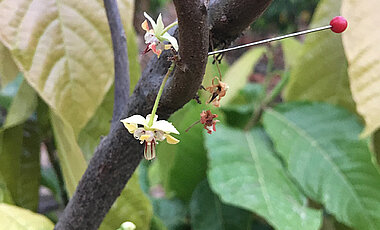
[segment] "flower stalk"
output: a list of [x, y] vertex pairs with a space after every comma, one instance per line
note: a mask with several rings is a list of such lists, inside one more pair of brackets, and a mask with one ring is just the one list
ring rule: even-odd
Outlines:
[[163, 92], [164, 87], [168, 79], [168, 78], [173, 70], [175, 65], [175, 62], [172, 62], [171, 66], [169, 67], [168, 71], [163, 79], [163, 80], [160, 87], [159, 91], [155, 100], [155, 102], [152, 110], [150, 119], [148, 123], [148, 126], [152, 126], [153, 125], [154, 117], [155, 117], [158, 106], [161, 96]]
[[162, 35], [166, 33], [167, 32], [169, 32], [167, 31], [176, 25], [178, 25], [178, 21], [176, 21], [172, 23], [166, 27], [165, 28], [162, 32]]

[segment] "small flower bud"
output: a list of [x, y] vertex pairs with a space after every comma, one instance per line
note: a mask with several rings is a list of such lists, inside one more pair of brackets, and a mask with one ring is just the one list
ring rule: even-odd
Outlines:
[[122, 223], [121, 227], [118, 229], [123, 230], [134, 230], [136, 229], [136, 225], [133, 223], [128, 221], [123, 223]]

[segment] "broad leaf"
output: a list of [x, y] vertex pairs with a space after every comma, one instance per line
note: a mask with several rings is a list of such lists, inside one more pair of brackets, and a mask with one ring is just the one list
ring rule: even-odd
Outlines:
[[380, 56], [378, 55], [380, 51], [380, 45], [378, 41], [380, 38], [380, 31], [373, 29], [380, 18], [379, 12], [380, 10], [380, 2], [377, 0], [370, 0], [363, 3], [352, 0], [343, 0], [342, 12], [349, 22], [349, 29], [343, 35], [343, 41], [349, 65], [350, 84], [353, 97], [357, 105], [357, 110], [365, 118], [366, 126], [363, 135], [368, 135], [380, 127], [380, 120], [379, 116], [380, 110], [378, 103], [380, 99], [380, 77], [378, 73], [380, 72]]
[[208, 185], [207, 181], [203, 181], [198, 185], [193, 194], [190, 204], [190, 211], [192, 227], [193, 230], [216, 230], [225, 229], [244, 230], [248, 229], [251, 225], [252, 217], [250, 212], [234, 207], [223, 204], [217, 196], [211, 190]]
[[241, 89], [245, 86], [247, 82], [249, 77], [253, 71], [253, 69], [256, 64], [265, 51], [265, 48], [259, 47], [261, 48], [255, 48], [248, 51], [231, 65], [223, 77], [222, 81], [228, 84], [229, 88], [225, 97], [221, 101], [221, 105], [225, 105], [232, 100], [239, 91]]
[[50, 220], [44, 216], [19, 207], [5, 204], [0, 204], [0, 230], [7, 230], [11, 229], [24, 230], [51, 230], [54, 228], [54, 224]]
[[355, 117], [346, 111], [327, 104], [302, 104], [282, 105], [273, 110], [267, 110], [264, 115], [264, 125], [275, 144], [276, 148], [283, 158], [291, 174], [306, 193], [314, 200], [324, 205], [328, 212], [336, 216], [337, 220], [357, 229], [366, 230], [376, 230], [380, 224], [380, 175], [371, 161], [371, 155], [365, 141], [359, 141], [357, 137], [361, 129]]
[[[0, 39], [10, 51], [18, 66], [22, 71], [28, 81], [54, 111], [72, 127], [76, 136], [92, 116], [113, 82], [113, 56], [110, 35], [102, 0], [90, 1], [85, 4], [80, 4], [73, 0], [39, 0], [35, 1], [29, 0], [14, 1], [10, 0], [3, 0], [0, 5]], [[131, 1], [124, 0], [122, 5], [124, 10]], [[124, 11], [120, 12], [129, 13]]]
[[17, 66], [14, 62], [12, 57], [9, 51], [4, 45], [0, 43], [0, 88], [2, 88], [15, 79], [19, 71]]
[[247, 132], [222, 126], [218, 126], [219, 130], [212, 135], [206, 137], [206, 145], [209, 152], [209, 166], [208, 177], [210, 185], [214, 192], [220, 196], [221, 200], [229, 204], [235, 205], [254, 212], [265, 218], [271, 225], [277, 229], [295, 230], [297, 229], [304, 230], [308, 229], [318, 230], [321, 223], [321, 212], [307, 208], [307, 200], [289, 178], [281, 163], [275, 155], [264, 132], [259, 128]]
[[[289, 83], [284, 96], [287, 101], [303, 100], [318, 101], [324, 101], [343, 106], [352, 111], [355, 111], [355, 105], [352, 98], [349, 86], [347, 68], [347, 63], [343, 48], [341, 36], [330, 31], [324, 31], [307, 35], [305, 43], [302, 47], [301, 52], [292, 72]], [[312, 28], [328, 24], [333, 17], [340, 14], [341, 0], [322, 0], [319, 4], [310, 26]]]

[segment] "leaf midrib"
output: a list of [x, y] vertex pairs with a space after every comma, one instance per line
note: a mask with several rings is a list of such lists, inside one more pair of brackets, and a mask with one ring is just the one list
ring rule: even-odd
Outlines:
[[[277, 118], [284, 123], [287, 127], [291, 128], [302, 137], [304, 137], [309, 144], [318, 150], [317, 152], [321, 154], [324, 159], [331, 165], [333, 169], [346, 185], [348, 187], [348, 191], [349, 191], [356, 202], [358, 207], [363, 211], [367, 210], [363, 207], [363, 206], [358, 197], [359, 197], [356, 192], [353, 188], [353, 186], [349, 181], [345, 175], [339, 169], [339, 168], [324, 149], [319, 143], [318, 140], [313, 140], [315, 139], [311, 136], [304, 130], [300, 128], [295, 124], [280, 113], [272, 109], [268, 109], [267, 112]], [[373, 223], [370, 218], [366, 215], [361, 215], [369, 222], [371, 226], [371, 230], [376, 228], [373, 228]]]
[[266, 204], [268, 208], [268, 212], [269, 216], [274, 217], [276, 216], [273, 213], [273, 208], [270, 202], [270, 197], [267, 195], [269, 194], [266, 188], [266, 186], [264, 178], [264, 174], [260, 164], [260, 161], [258, 155], [256, 146], [253, 144], [254, 140], [254, 139], [251, 133], [247, 132], [244, 132], [252, 158], [255, 164], [255, 169], [257, 173], [258, 177], [258, 181], [260, 185], [263, 196]]

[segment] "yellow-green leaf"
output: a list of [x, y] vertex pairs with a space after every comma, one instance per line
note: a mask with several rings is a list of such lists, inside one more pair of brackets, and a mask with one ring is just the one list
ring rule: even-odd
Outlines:
[[380, 127], [380, 75], [380, 42], [380, 32], [377, 28], [380, 20], [380, 1], [376, 0], [368, 0], [363, 2], [352, 0], [343, 0], [342, 12], [349, 22], [349, 28], [343, 35], [343, 41], [346, 55], [348, 60], [349, 66], [348, 72], [349, 72], [351, 90], [356, 103], [358, 112], [362, 115], [366, 123], [366, 127], [361, 135], [367, 136]]
[[299, 59], [302, 49], [302, 43], [296, 39], [294, 38], [289, 38], [282, 40], [281, 43], [284, 55], [286, 65], [289, 67], [294, 67]]
[[13, 60], [13, 59], [9, 51], [4, 45], [0, 43], [0, 86], [1, 88], [5, 86], [10, 82], [15, 79], [19, 71], [17, 66]]
[[0, 204], [0, 230], [51, 230], [54, 228], [54, 224], [50, 220], [44, 216], [36, 213], [31, 212], [31, 211], [14, 206], [5, 204]]
[[[285, 91], [285, 99], [288, 101], [305, 100], [314, 101], [323, 101], [343, 106], [351, 111], [355, 111], [355, 105], [352, 98], [349, 86], [347, 68], [347, 63], [343, 48], [341, 36], [330, 31], [325, 31], [307, 35], [303, 47], [296, 64], [293, 69], [288, 86]], [[321, 0], [313, 17], [310, 27], [313, 28], [320, 26], [327, 25], [333, 17], [340, 14], [341, 0]]]
[[85, 160], [84, 156], [81, 150], [76, 141], [73, 129], [70, 127], [71, 126], [53, 112], [51, 110], [51, 122], [58, 151], [58, 156], [60, 161], [60, 165], [62, 169], [66, 188], [70, 197], [72, 196], [80, 179], [87, 168], [87, 164]]
[[52, 109], [71, 125], [75, 135], [84, 126], [93, 114], [113, 82], [113, 56], [110, 35], [102, 0], [80, 2], [73, 0], [3, 0], [0, 5], [0, 40], [10, 50], [15, 61], [32, 87], [36, 90]]
[[255, 48], [248, 51], [244, 55], [234, 62], [232, 66], [228, 69], [226, 73], [223, 77], [222, 81], [228, 84], [229, 88], [225, 97], [221, 101], [221, 105], [225, 105], [235, 97], [241, 88], [242, 88], [246, 85], [248, 78], [252, 72], [255, 65], [259, 59], [265, 51], [265, 48], [259, 47], [261, 48]]

